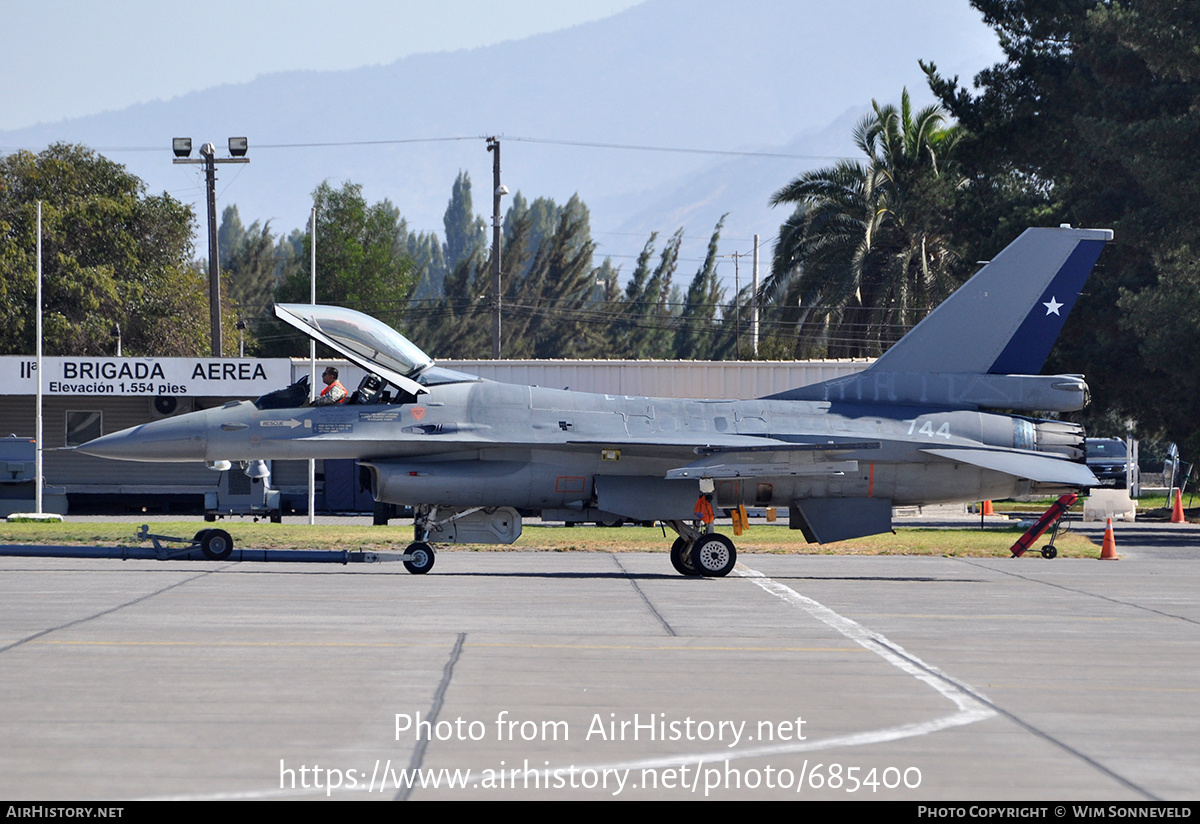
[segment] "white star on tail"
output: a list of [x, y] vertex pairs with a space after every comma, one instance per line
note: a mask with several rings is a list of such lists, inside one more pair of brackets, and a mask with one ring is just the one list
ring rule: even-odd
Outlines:
[[1043, 304], [1047, 309], [1046, 315], [1049, 316], [1051, 314], [1060, 315], [1059, 310], [1064, 304], [1058, 302], [1055, 297], [1052, 296], [1051, 301], [1043, 303]]

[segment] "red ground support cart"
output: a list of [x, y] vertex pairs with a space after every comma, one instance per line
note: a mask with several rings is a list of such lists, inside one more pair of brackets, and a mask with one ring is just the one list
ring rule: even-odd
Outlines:
[[1043, 558], [1052, 559], [1058, 555], [1054, 542], [1058, 534], [1063, 519], [1071, 506], [1077, 501], [1079, 496], [1074, 493], [1068, 493], [1061, 496], [1014, 544], [1010, 549], [1013, 557], [1020, 557], [1048, 530], [1052, 530], [1049, 543], [1040, 550]]

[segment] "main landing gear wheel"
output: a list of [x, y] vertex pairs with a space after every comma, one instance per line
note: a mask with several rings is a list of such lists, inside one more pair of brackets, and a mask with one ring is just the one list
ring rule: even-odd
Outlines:
[[688, 577], [697, 577], [701, 574], [691, 565], [690, 555], [691, 543], [681, 536], [674, 541], [670, 551], [671, 562], [677, 572]]
[[1042, 548], [1041, 551], [1042, 557], [1046, 559], [1054, 559], [1057, 555], [1057, 550], [1053, 543]]
[[201, 550], [205, 557], [211, 560], [225, 560], [231, 556], [233, 549], [233, 542], [231, 536], [226, 531], [219, 529], [206, 529], [197, 533]]
[[704, 577], [725, 577], [736, 565], [736, 552], [733, 542], [724, 535], [714, 533], [702, 536], [692, 545], [690, 561], [693, 567]]
[[425, 574], [433, 567], [435, 560], [435, 554], [433, 549], [429, 544], [422, 542], [414, 542], [407, 547], [405, 554], [410, 555], [411, 559], [403, 562], [406, 569], [412, 574]]

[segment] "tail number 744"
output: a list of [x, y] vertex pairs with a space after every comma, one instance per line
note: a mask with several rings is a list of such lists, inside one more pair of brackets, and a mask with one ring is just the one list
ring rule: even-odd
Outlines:
[[930, 420], [926, 420], [919, 429], [916, 428], [917, 418], [909, 421], [910, 424], [907, 435], [920, 434], [931, 438], [937, 436], [951, 439], [949, 422], [942, 422], [935, 432], [934, 425], [935, 421]]

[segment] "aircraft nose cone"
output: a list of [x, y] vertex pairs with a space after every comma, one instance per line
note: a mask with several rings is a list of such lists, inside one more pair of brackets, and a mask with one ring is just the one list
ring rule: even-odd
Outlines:
[[157, 421], [133, 427], [95, 439], [77, 447], [76, 451], [95, 456], [121, 460], [161, 462], [202, 460], [206, 458], [207, 440], [206, 431], [202, 421], [188, 419], [193, 415], [185, 415], [180, 417]]

